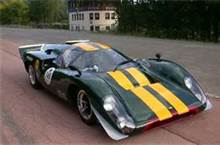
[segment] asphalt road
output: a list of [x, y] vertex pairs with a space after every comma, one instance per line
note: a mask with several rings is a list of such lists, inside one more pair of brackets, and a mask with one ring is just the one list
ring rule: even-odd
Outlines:
[[[1, 111], [0, 120], [1, 144], [170, 144], [220, 144], [220, 140], [219, 136], [220, 128], [219, 121], [220, 123], [220, 76], [220, 44], [198, 42], [147, 38], [122, 36], [83, 32], [72, 32], [61, 30], [16, 29], [1, 28], [0, 33], [0, 63], [1, 73], [0, 82], [1, 100], [0, 98]], [[106, 42], [130, 56], [146, 58], [153, 57], [156, 52], [162, 53], [164, 58], [172, 59], [186, 67], [195, 77], [200, 83], [214, 105], [212, 109], [194, 116], [187, 117], [153, 129], [141, 134], [119, 141], [114, 141], [109, 138], [100, 126], [96, 126], [90, 127], [82, 123], [75, 108], [71, 106], [44, 90], [36, 90], [32, 89], [28, 82], [27, 75], [25, 71], [21, 60], [18, 53], [18, 46], [23, 44], [40, 43], [44, 42], [59, 43], [72, 39], [87, 39]]]

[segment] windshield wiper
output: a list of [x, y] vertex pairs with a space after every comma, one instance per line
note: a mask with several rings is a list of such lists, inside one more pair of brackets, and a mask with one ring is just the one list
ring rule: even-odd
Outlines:
[[119, 66], [124, 65], [131, 62], [134, 62], [134, 60], [131, 59], [123, 61], [116, 65], [116, 66], [113, 71], [116, 71], [117, 70]]

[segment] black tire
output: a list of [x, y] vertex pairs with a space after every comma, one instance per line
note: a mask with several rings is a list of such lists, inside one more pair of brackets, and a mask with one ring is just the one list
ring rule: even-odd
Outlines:
[[32, 87], [36, 89], [39, 89], [41, 86], [39, 82], [36, 77], [36, 73], [32, 65], [29, 65], [28, 68], [28, 75], [29, 81]]
[[95, 125], [96, 123], [96, 118], [94, 112], [92, 110], [90, 101], [89, 96], [86, 92], [87, 91], [85, 91], [81, 89], [81, 90], [78, 91], [76, 100], [77, 104], [77, 109], [81, 118], [82, 121], [88, 125]]

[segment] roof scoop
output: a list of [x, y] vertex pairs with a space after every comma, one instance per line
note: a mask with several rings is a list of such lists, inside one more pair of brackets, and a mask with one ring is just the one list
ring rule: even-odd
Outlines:
[[85, 43], [91, 41], [89, 40], [69, 40], [64, 42], [66, 43], [64, 44], [69, 44], [70, 45], [78, 43]]

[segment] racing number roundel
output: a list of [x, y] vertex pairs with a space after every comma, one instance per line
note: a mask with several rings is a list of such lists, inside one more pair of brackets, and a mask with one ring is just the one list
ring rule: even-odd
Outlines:
[[50, 85], [53, 73], [54, 73], [55, 69], [56, 68], [52, 67], [48, 69], [47, 70], [44, 75], [44, 79], [46, 84], [49, 85]]

